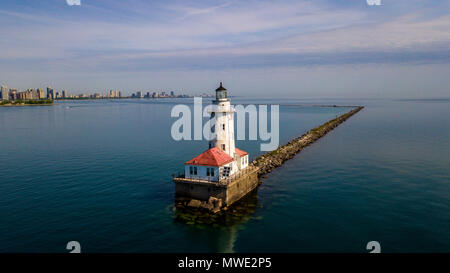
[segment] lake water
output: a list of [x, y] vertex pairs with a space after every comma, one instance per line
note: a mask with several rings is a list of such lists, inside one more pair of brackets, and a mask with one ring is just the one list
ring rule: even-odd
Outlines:
[[[235, 220], [213, 225], [189, 224], [179, 220], [174, 209], [174, 186], [170, 176], [183, 170], [183, 163], [207, 148], [207, 141], [173, 141], [169, 129], [176, 119], [170, 117], [171, 108], [178, 103], [192, 103], [192, 99], [62, 101], [53, 106], [13, 107], [0, 107], [0, 252], [66, 252], [67, 241], [80, 241], [83, 252], [364, 252], [368, 241], [379, 241], [383, 252], [450, 252], [450, 100], [397, 101], [393, 100], [315, 100], [271, 99], [255, 101], [243, 98], [232, 98], [232, 103], [247, 103], [280, 104], [280, 136], [282, 144], [316, 126], [345, 112], [351, 108], [310, 106], [315, 104], [366, 105], [365, 109], [357, 114], [263, 179], [262, 185], [238, 206], [247, 208], [231, 217]], [[259, 153], [259, 141], [237, 141], [237, 147], [248, 151], [253, 159]]]

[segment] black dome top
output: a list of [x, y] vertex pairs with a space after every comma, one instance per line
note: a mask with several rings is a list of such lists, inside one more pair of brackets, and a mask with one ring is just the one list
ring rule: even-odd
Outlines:
[[222, 86], [222, 82], [220, 82], [220, 86], [215, 90], [217, 91], [228, 90], [226, 89]]

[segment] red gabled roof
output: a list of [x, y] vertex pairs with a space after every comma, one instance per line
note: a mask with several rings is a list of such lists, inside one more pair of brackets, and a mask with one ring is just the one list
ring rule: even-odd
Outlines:
[[216, 147], [214, 147], [204, 152], [198, 156], [184, 163], [187, 165], [193, 165], [214, 166], [221, 166], [228, 163], [233, 161], [234, 159], [229, 155]]
[[237, 148], [235, 148], [235, 153], [239, 155], [241, 157], [247, 155], [248, 155], [248, 153], [244, 151]]

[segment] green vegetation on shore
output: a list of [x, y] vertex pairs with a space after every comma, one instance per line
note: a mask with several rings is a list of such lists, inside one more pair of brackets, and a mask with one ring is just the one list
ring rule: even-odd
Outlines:
[[2, 100], [4, 101], [0, 101], [0, 106], [16, 106], [35, 105], [49, 105], [53, 104], [53, 100], [18, 100], [12, 101]]

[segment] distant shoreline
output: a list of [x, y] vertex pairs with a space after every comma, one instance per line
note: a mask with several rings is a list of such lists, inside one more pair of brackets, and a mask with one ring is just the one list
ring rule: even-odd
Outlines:
[[[61, 101], [85, 101], [108, 100], [121, 100], [125, 99], [134, 100], [157, 100], [164, 99], [168, 100], [173, 99], [192, 99], [195, 97], [185, 97], [175, 98], [171, 97], [149, 98], [138, 98], [126, 97], [122, 97], [120, 98], [75, 98], [57, 99], [53, 100], [56, 102]], [[307, 107], [330, 108], [356, 108], [360, 106], [356, 105], [347, 105], [325, 104], [290, 104], [282, 103], [280, 104], [276, 104], [280, 106], [285, 106], [290, 107], [288, 106], [297, 107]], [[252, 105], [266, 105], [268, 104], [262, 103], [255, 103]], [[247, 105], [250, 103], [241, 103], [241, 105]], [[208, 97], [201, 97], [204, 99], [210, 98]], [[189, 104], [193, 104], [193, 102], [191, 103], [187, 103]]]
[[35, 106], [50, 106], [54, 105], [52, 100], [31, 100], [29, 101], [13, 101], [3, 102], [5, 101], [0, 102], [0, 107], [16, 107]]
[[7, 105], [0, 105], [0, 107], [19, 107], [36, 106], [53, 106], [53, 104], [12, 104], [14, 105], [9, 104]]

